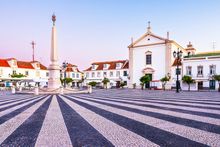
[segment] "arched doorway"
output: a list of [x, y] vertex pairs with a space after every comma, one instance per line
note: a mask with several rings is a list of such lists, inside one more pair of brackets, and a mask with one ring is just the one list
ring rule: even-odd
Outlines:
[[[153, 68], [147, 67], [148, 68], [144, 68], [142, 72], [143, 72], [144, 75], [148, 75], [150, 77], [150, 81], [152, 81], [153, 77], [153, 75], [155, 71]], [[145, 88], [148, 88], [146, 89], [150, 88], [150, 82], [148, 82], [145, 84]]]

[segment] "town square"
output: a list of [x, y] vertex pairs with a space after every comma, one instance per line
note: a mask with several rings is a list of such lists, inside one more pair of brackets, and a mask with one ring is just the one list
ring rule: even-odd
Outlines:
[[[4, 147], [11, 146], [35, 146], [39, 147], [44, 146], [52, 147], [69, 146], [117, 146], [121, 147], [134, 146], [178, 146], [188, 147], [207, 146], [220, 147], [220, 51], [218, 46], [220, 33], [218, 15], [220, 3], [216, 0], [209, 2], [205, 0], [192, 2], [188, 0], [181, 2], [174, 1], [167, 3], [161, 0], [153, 1], [138, 0], [137, 2], [129, 1], [80, 1], [31, 1], [24, 0], [11, 2], [3, 0], [0, 4], [0, 16], [2, 20], [0, 30], [1, 34], [0, 53], [0, 146]], [[187, 8], [186, 12], [177, 10]]]

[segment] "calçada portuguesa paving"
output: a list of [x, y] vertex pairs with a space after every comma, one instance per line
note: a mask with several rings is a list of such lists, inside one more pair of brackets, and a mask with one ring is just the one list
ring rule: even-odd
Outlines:
[[48, 95], [14, 95], [0, 91], [0, 146], [64, 146], [194, 146], [220, 146], [220, 93], [216, 92], [182, 92], [178, 94], [173, 91], [146, 91], [131, 89], [117, 89], [113, 90], [96, 90], [91, 94]]

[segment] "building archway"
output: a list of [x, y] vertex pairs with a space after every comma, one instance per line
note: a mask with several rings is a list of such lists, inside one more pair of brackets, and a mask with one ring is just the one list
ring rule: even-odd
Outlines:
[[[145, 68], [144, 68], [142, 72], [143, 72], [144, 75], [148, 75], [150, 77], [150, 81], [154, 80], [153, 79], [153, 75], [155, 71], [153, 68], [149, 67]], [[145, 84], [145, 88], [150, 88], [150, 82], [148, 82]]]

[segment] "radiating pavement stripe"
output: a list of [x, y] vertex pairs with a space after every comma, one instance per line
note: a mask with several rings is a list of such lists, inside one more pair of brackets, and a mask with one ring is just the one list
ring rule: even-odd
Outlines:
[[109, 146], [109, 147], [113, 146], [111, 142], [110, 142], [105, 138], [95, 129], [81, 116], [65, 102], [60, 98], [58, 96], [58, 101], [63, 117], [73, 146]]
[[[115, 113], [110, 112], [87, 103], [83, 102], [81, 101], [83, 100], [77, 100], [73, 98], [65, 97], [72, 101], [98, 114], [127, 129], [161, 146], [207, 146], [203, 144], [175, 134], [163, 130], [135, 120], [131, 119], [128, 118]], [[178, 141], [178, 142], [176, 141], [177, 139]]]
[[[219, 107], [213, 106], [214, 107], [203, 105], [194, 105], [181, 103], [167, 102], [162, 102], [154, 101], [144, 100], [145, 103], [156, 104], [167, 105], [174, 106], [191, 108], [195, 108], [209, 110], [209, 109], [211, 110], [215, 110], [220, 111], [220, 107], [218, 106]], [[118, 99], [117, 98], [107, 97], [103, 97], [106, 98], [114, 99], [118, 100]], [[104, 98], [102, 97], [95, 97], [98, 98]], [[130, 101], [135, 101], [131, 99], [130, 99]], [[124, 99], [120, 99], [119, 100], [123, 100]]]
[[3, 111], [4, 111], [13, 107], [23, 104], [32, 100], [34, 99], [29, 99], [27, 100], [13, 104], [5, 107], [0, 108], [0, 112]]
[[35, 104], [45, 98], [45, 96], [40, 99], [31, 103], [24, 106], [20, 108], [16, 109], [16, 110], [2, 116], [0, 120], [0, 124], [2, 124], [12, 118], [21, 113], [27, 109]]
[[214, 134], [215, 133], [210, 133], [205, 131], [196, 129], [181, 125], [162, 120], [159, 119], [146, 116], [132, 112], [116, 108], [117, 107], [105, 106], [101, 105], [103, 104], [99, 104], [82, 99], [76, 99], [78, 100], [97, 107], [105, 110], [108, 111], [122, 115], [131, 119], [134, 119], [140, 122], [151, 125], [152, 126], [157, 127], [161, 129], [187, 138], [192, 140], [206, 144], [212, 145], [220, 145], [220, 142], [217, 140], [220, 140], [220, 135]]
[[192, 120], [200, 121], [206, 123], [214, 124], [215, 125], [219, 125], [220, 127], [220, 119], [215, 118], [210, 118], [208, 114], [206, 115], [200, 115], [202, 116], [192, 114], [190, 113], [180, 113], [183, 111], [171, 111], [167, 108], [168, 109], [153, 108], [140, 105], [134, 105], [134, 103], [127, 103], [123, 101], [108, 101], [108, 99], [99, 99], [88, 97], [90, 98], [88, 98], [84, 96], [74, 96], [72, 97], [81, 98], [85, 98], [90, 100], [90, 99], [103, 102], [107, 102], [111, 104], [116, 104], [121, 106], [125, 106], [136, 109], [140, 109], [140, 110], [153, 112], [162, 114], [167, 115], [169, 115], [177, 117], [184, 118]]
[[106, 138], [115, 146], [147, 146], [151, 147], [158, 146], [150, 141], [124, 128], [105, 118], [99, 115], [98, 115], [92, 111], [89, 110], [61, 96], [66, 103], [73, 109], [78, 113], [90, 124], [97, 130]]
[[52, 100], [46, 115], [46, 116], [39, 134], [35, 145], [36, 147], [38, 146], [40, 147], [45, 146], [56, 147], [63, 146], [68, 147], [72, 147], [72, 144], [64, 121], [63, 118], [59, 105], [57, 101], [57, 98], [54, 94]]
[[47, 111], [50, 104], [52, 98], [51, 97], [45, 101], [32, 115], [28, 118], [9, 136], [5, 139], [1, 145], [2, 146], [9, 146], [7, 145], [14, 146], [34, 146], [41, 128]]
[[[195, 108], [189, 108], [177, 106], [173, 106], [161, 104], [153, 104], [145, 102], [145, 103], [129, 101], [127, 100], [118, 100], [110, 98], [101, 98], [85, 96], [93, 99], [97, 99], [109, 101], [121, 103], [124, 103], [138, 106], [142, 106], [144, 107], [157, 109], [166, 110], [177, 112], [189, 114], [193, 115], [204, 116], [214, 118], [220, 118], [220, 111], [215, 110], [211, 110]], [[82, 97], [82, 98], [84, 97], [80, 95], [76, 96], [75, 94], [75, 97]]]
[[28, 109], [27, 109], [20, 114], [16, 116], [11, 119], [0, 125], [0, 132], [4, 132], [5, 133], [0, 133], [0, 144], [9, 136], [21, 125], [38, 109], [47, 99], [48, 101], [49, 95], [48, 97], [42, 100], [35, 104], [31, 107]]
[[8, 106], [22, 102], [26, 101], [27, 100], [34, 99], [39, 97], [41, 96], [33, 96], [35, 97], [31, 97], [18, 100], [10, 102], [8, 102], [0, 104], [0, 109]]
[[[174, 123], [175, 123], [186, 126], [191, 127], [198, 129], [203, 130], [214, 133], [220, 134], [220, 127], [219, 125], [211, 124], [204, 122], [202, 122], [194, 120], [183, 118], [177, 117], [170, 115], [161, 114], [156, 112], [146, 111], [145, 111], [138, 109], [122, 106], [109, 103], [105, 102], [96, 101], [94, 100], [88, 99], [88, 101], [90, 101], [105, 105], [110, 106], [117, 108], [122, 109], [129, 111], [138, 113], [144, 115], [160, 119]], [[83, 99], [82, 97], [81, 99]]]
[[[178, 96], [178, 100], [175, 96], [175, 98], [166, 98], [159, 96], [161, 97], [158, 97], [147, 95], [140, 97], [136, 96], [138, 95], [133, 94], [131, 98], [131, 95], [124, 96], [122, 95], [115, 95], [113, 92], [113, 95], [109, 95], [95, 94], [90, 94], [93, 96], [107, 97], [112, 98], [112, 97], [122, 99], [126, 99], [143, 100], [150, 100], [165, 101], [182, 102], [191, 103], [189, 102], [203, 104], [203, 103], [208, 104], [219, 104], [220, 102], [220, 100], [206, 99], [202, 99], [198, 98], [198, 99], [181, 98], [181, 100]], [[85, 93], [84, 95], [86, 95]]]
[[17, 100], [29, 98], [34, 97], [33, 95], [26, 96], [22, 96], [18, 95], [14, 98], [10, 98], [6, 97], [5, 98], [4, 100], [0, 100], [0, 104], [8, 102], [17, 101]]
[[17, 106], [15, 106], [9, 109], [7, 109], [4, 111], [0, 112], [0, 118], [5, 115], [14, 111], [19, 111], [20, 108], [22, 108], [22, 109], [26, 107], [23, 107], [32, 103], [33, 105], [34, 103], [32, 102], [38, 101], [38, 100], [43, 98], [44, 97], [46, 96], [41, 97], [43, 96], [35, 98], [34, 99], [30, 101]]

